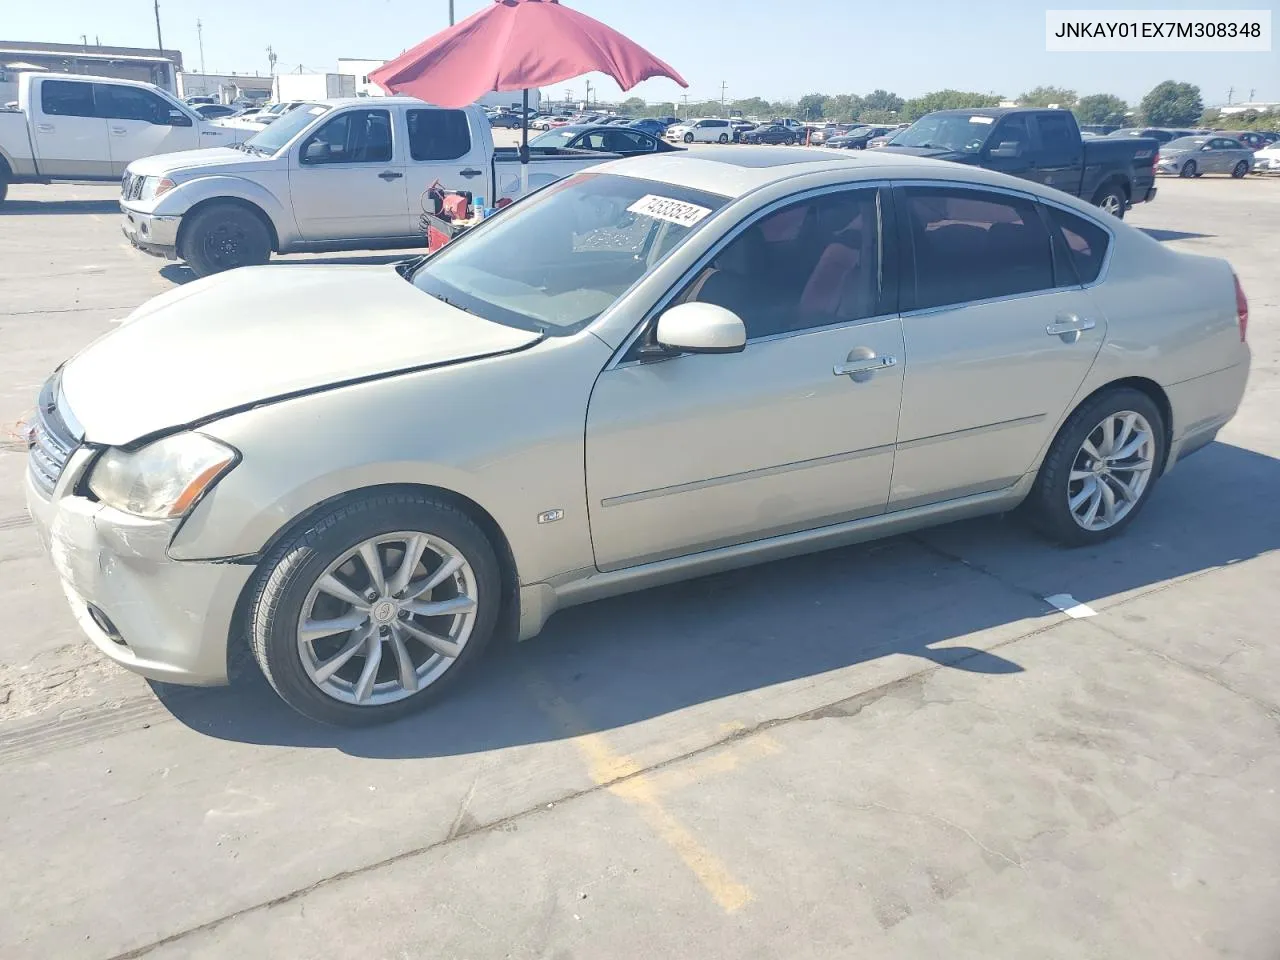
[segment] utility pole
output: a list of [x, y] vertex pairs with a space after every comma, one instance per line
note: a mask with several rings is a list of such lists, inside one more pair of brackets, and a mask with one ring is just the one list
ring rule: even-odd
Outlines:
[[203, 49], [202, 28], [201, 20], [198, 17], [197, 22], [197, 30], [201, 73], [205, 73], [205, 62]]
[[269, 75], [274, 77], [275, 73], [275, 69], [278, 58], [271, 45], [267, 46], [266, 51], [269, 63]]
[[1228, 105], [1231, 105], [1233, 101], [1234, 86], [1229, 88], [1228, 95]]
[[1247, 102], [1253, 103], [1256, 92], [1256, 88], [1251, 88], [1249, 95], [1249, 101]]
[[721, 97], [722, 113], [726, 106], [726, 94], [727, 82], [723, 80], [721, 86], [722, 90], [721, 93]]
[[455, 7], [454, 0], [449, 0], [449, 23], [452, 27], [455, 23]]
[[157, 48], [160, 54], [163, 55], [163, 44], [162, 40], [159, 7], [159, 0], [154, 0], [154, 8], [157, 36]]
[[590, 97], [591, 95], [591, 84], [588, 79], [586, 82], [586, 94], [584, 108], [589, 110], [591, 101]]
[[688, 119], [689, 103], [689, 96], [687, 93], [681, 95], [685, 112], [685, 119]]

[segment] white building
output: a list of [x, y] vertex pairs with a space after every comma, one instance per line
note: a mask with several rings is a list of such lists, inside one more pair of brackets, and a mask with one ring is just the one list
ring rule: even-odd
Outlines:
[[1269, 111], [1280, 110], [1280, 101], [1265, 102], [1255, 101], [1221, 106], [1217, 108], [1222, 115], [1232, 115], [1253, 111], [1264, 113]]
[[177, 92], [179, 97], [204, 96], [216, 97], [221, 103], [231, 103], [241, 96], [253, 100], [265, 100], [272, 95], [273, 77], [253, 74], [229, 74], [225, 75], [201, 73], [179, 72], [177, 76]]
[[387, 62], [383, 59], [338, 58], [336, 68], [336, 73], [354, 76], [357, 96], [382, 96], [386, 93], [375, 84], [370, 82], [368, 75]]

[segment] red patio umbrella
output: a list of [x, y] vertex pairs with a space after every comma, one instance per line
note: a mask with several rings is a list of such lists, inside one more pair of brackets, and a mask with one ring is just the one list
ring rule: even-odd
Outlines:
[[[526, 109], [528, 88], [555, 84], [593, 71], [611, 76], [624, 91], [651, 77], [665, 76], [687, 88], [687, 82], [671, 67], [613, 29], [555, 0], [496, 0], [489, 7], [426, 40], [369, 74], [369, 79], [391, 93], [409, 94], [436, 105], [455, 108], [469, 105], [488, 92], [524, 90]], [[527, 163], [527, 109], [520, 158]]]

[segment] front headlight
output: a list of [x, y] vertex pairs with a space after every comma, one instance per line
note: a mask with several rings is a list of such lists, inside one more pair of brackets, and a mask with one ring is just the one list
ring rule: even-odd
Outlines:
[[140, 199], [147, 201], [157, 199], [174, 188], [176, 183], [170, 178], [160, 178], [147, 176], [144, 180], [143, 188]]
[[238, 462], [239, 456], [236, 450], [203, 434], [188, 432], [173, 435], [154, 442], [133, 453], [112, 447], [95, 464], [89, 480], [89, 488], [103, 503], [127, 513], [150, 519], [169, 519], [183, 516], [206, 490]]

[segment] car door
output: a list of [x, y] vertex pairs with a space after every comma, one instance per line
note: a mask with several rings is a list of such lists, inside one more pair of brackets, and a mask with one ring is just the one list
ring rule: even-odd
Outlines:
[[304, 241], [375, 239], [407, 236], [410, 232], [405, 180], [405, 164], [395, 158], [390, 110], [384, 109], [350, 109], [337, 113], [291, 151], [289, 176], [291, 203]]
[[1054, 110], [1037, 113], [1032, 118], [1032, 131], [1039, 159], [1036, 175], [1029, 178], [1073, 194], [1080, 190], [1083, 176], [1083, 144], [1073, 120], [1065, 110]]
[[52, 177], [76, 177], [109, 179], [115, 176], [111, 163], [106, 121], [96, 115], [92, 83], [84, 81], [39, 79], [38, 102], [32, 104], [32, 136], [38, 169], [44, 175]]
[[1240, 161], [1248, 158], [1252, 154], [1250, 150], [1239, 142], [1228, 138], [1214, 138], [1211, 142], [1213, 149], [1210, 154], [1214, 160], [1214, 172], [1230, 173]]
[[690, 301], [714, 303], [740, 315], [747, 330], [747, 345], [741, 353], [680, 355], [649, 362], [639, 355], [647, 333], [599, 377], [589, 403], [587, 422], [587, 482], [592, 536], [599, 568], [611, 569], [883, 513], [889, 489], [905, 360], [887, 222], [882, 213], [888, 194], [873, 187], [811, 194], [772, 206], [743, 224], [693, 270], [663, 307]]
[[[417, 226], [422, 210], [421, 200], [426, 191], [437, 181], [446, 189], [471, 191], [483, 195], [488, 187], [487, 171], [489, 166], [482, 141], [473, 136], [467, 112], [463, 110], [422, 107], [403, 110], [409, 151], [405, 166], [410, 232], [417, 232]], [[491, 206], [496, 202], [496, 198], [486, 198], [486, 203]]]
[[935, 183], [897, 186], [895, 193], [904, 253], [903, 334], [909, 365], [905, 382], [890, 505], [893, 510], [1009, 487], [1029, 469], [1091, 367], [1105, 338], [1106, 320], [1079, 279], [1055, 267], [1050, 233], [1035, 200], [1022, 194]]
[[106, 121], [111, 164], [114, 175], [122, 175], [128, 164], [140, 158], [195, 148], [198, 134], [191, 116], [152, 91], [142, 88], [104, 82], [94, 82], [93, 89], [98, 114]]

